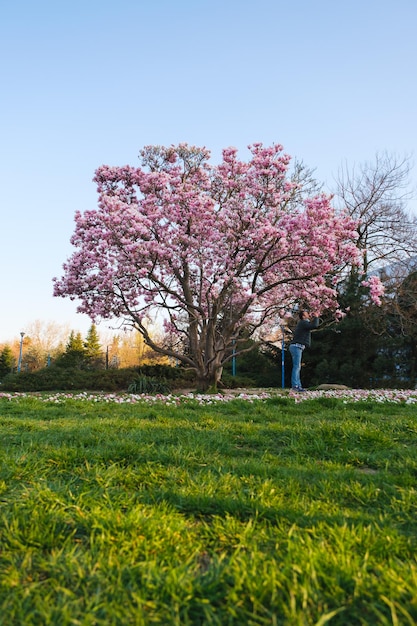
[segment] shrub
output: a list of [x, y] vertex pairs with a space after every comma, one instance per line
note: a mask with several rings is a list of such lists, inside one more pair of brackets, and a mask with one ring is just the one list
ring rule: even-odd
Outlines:
[[130, 384], [128, 387], [128, 393], [145, 394], [155, 394], [159, 393], [163, 394], [170, 393], [171, 389], [166, 379], [167, 378], [159, 378], [148, 376], [140, 372]]
[[23, 372], [16, 374], [10, 374], [5, 377], [1, 387], [3, 391], [64, 391], [79, 390], [102, 391], [126, 391], [139, 375], [165, 382], [166, 387], [175, 388], [183, 388], [191, 386], [195, 380], [193, 373], [185, 371], [181, 368], [159, 365], [150, 366], [103, 370], [82, 370], [78, 368], [65, 368], [53, 366], [32, 372]]

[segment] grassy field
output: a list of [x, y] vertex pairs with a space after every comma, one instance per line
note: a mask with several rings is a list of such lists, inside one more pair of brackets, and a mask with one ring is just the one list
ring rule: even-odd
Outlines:
[[137, 402], [117, 402], [117, 398], [4, 396], [0, 400], [0, 623], [5, 626], [78, 625], [237, 625], [415, 625], [417, 620], [417, 403], [387, 402], [355, 398], [355, 402], [322, 393], [298, 398], [235, 399], [227, 402], [165, 399]]

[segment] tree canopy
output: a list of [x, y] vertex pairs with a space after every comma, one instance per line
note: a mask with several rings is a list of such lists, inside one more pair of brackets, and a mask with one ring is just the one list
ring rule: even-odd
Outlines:
[[[99, 197], [98, 208], [75, 216], [75, 231], [71, 240], [76, 250], [64, 265], [64, 277], [54, 280], [54, 295], [80, 300], [79, 311], [86, 313], [93, 319], [116, 318], [138, 330], [148, 345], [158, 352], [173, 358], [196, 371], [200, 389], [218, 383], [224, 363], [246, 345], [249, 336], [261, 341], [263, 335], [277, 325], [288, 310], [301, 303], [319, 314], [323, 309], [336, 310], [338, 306], [336, 284], [346, 266], [360, 263], [355, 220], [346, 213], [333, 208], [330, 195], [311, 193], [311, 186], [298, 168], [290, 172], [291, 160], [280, 145], [265, 147], [260, 143], [249, 146], [249, 161], [240, 160], [234, 148], [225, 149], [220, 164], [211, 165], [209, 150], [182, 144], [170, 147], [148, 146], [141, 151], [142, 168], [100, 166], [95, 175]], [[148, 332], [148, 319], [154, 319], [161, 312], [166, 333], [158, 343]], [[369, 285], [375, 299], [381, 294], [376, 278]]]

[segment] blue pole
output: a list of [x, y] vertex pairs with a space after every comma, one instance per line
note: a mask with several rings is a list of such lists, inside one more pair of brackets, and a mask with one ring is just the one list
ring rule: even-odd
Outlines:
[[236, 355], [235, 357], [236, 350], [235, 345], [235, 341], [233, 341], [233, 348], [232, 367], [232, 376], [236, 376]]
[[282, 387], [284, 390], [285, 386], [285, 352], [284, 333], [284, 329], [285, 328], [281, 327], [282, 333], [282, 338], [281, 359], [281, 381]]

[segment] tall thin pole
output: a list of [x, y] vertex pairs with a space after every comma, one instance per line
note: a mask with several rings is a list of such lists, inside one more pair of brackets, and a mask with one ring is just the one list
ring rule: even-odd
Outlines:
[[284, 326], [281, 326], [282, 336], [281, 357], [281, 379], [282, 389], [286, 388], [285, 387], [285, 339]]
[[20, 335], [21, 336], [20, 343], [19, 357], [18, 360], [17, 371], [19, 372], [21, 371], [22, 359], [22, 352], [23, 342], [23, 338], [25, 334], [24, 332], [21, 332]]
[[236, 376], [236, 353], [235, 340], [233, 340], [233, 344], [232, 369], [232, 376]]

